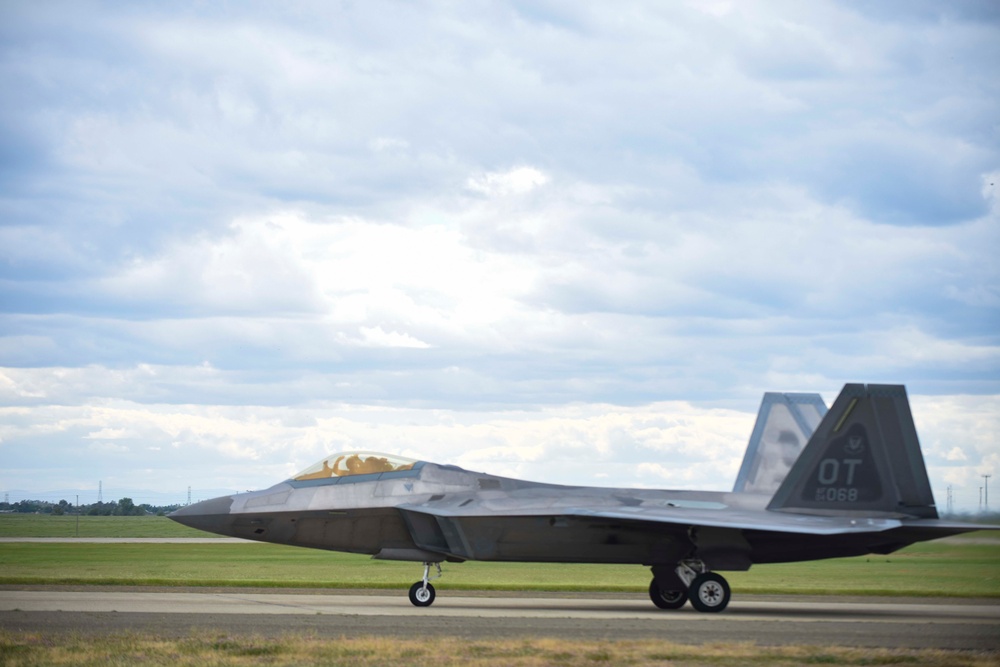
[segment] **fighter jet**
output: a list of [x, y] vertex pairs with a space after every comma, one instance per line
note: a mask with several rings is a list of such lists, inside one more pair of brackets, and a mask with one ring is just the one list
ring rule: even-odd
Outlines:
[[719, 571], [745, 571], [754, 565], [893, 552], [912, 543], [983, 529], [982, 525], [939, 520], [904, 386], [847, 384], [829, 411], [816, 394], [766, 394], [733, 492], [682, 491], [554, 485], [495, 476], [447, 465], [366, 452], [334, 454], [268, 489], [210, 499], [179, 509], [169, 517], [183, 524], [219, 534], [267, 542], [365, 554], [375, 558], [423, 563], [423, 577], [408, 590], [415, 606], [431, 606], [436, 596], [431, 580], [441, 576], [441, 562], [483, 561], [628, 564], [651, 568], [650, 599], [660, 609], [678, 609], [688, 601], [700, 612], [722, 612], [731, 600], [730, 586]]

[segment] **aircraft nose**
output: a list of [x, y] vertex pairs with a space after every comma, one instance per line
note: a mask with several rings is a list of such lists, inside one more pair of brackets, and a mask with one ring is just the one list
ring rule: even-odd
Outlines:
[[230, 527], [232, 522], [230, 512], [233, 501], [233, 496], [223, 496], [199, 502], [181, 508], [169, 514], [168, 518], [187, 526], [201, 530], [226, 535], [231, 534]]

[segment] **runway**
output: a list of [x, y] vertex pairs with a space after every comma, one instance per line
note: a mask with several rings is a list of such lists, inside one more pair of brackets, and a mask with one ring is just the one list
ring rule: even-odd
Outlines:
[[808, 599], [758, 597], [734, 600], [723, 614], [701, 614], [689, 609], [662, 612], [637, 596], [580, 597], [480, 595], [441, 591], [432, 608], [414, 608], [402, 592], [371, 594], [284, 592], [245, 592], [235, 589], [207, 592], [84, 590], [7, 590], [0, 590], [0, 628], [19, 631], [101, 633], [117, 631], [139, 631], [181, 637], [195, 630], [216, 630], [230, 634], [276, 635], [291, 632], [307, 632], [324, 636], [371, 634], [402, 636], [447, 635], [474, 638], [525, 636], [600, 639], [665, 639], [687, 643], [720, 642], [752, 642], [763, 645], [800, 644], [883, 647], [1000, 650], [1000, 601], [987, 601], [814, 598]]

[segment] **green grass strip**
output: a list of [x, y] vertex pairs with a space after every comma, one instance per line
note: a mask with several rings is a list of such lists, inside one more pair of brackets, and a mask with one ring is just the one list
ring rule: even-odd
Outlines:
[[[158, 544], [0, 543], [0, 584], [50, 584], [356, 588], [406, 588], [421, 576], [420, 564], [374, 560], [366, 556], [267, 544]], [[735, 593], [1000, 597], [1000, 543], [932, 543], [918, 544], [890, 556], [875, 556], [753, 567], [750, 571], [726, 573]], [[651, 577], [645, 567], [621, 565], [507, 563], [470, 562], [444, 565], [445, 577], [434, 584], [443, 589], [582, 591], [645, 591]]]
[[0, 537], [68, 537], [135, 538], [185, 538], [189, 537], [208, 538], [217, 536], [182, 525], [162, 516], [79, 516], [65, 515], [61, 516], [24, 514], [2, 514], [0, 518]]

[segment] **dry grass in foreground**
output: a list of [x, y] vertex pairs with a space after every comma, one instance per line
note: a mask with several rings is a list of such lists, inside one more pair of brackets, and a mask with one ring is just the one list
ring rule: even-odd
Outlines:
[[511, 666], [626, 665], [641, 667], [649, 665], [701, 666], [788, 665], [889, 665], [959, 667], [983, 667], [1000, 665], [1000, 653], [925, 650], [856, 649], [831, 647], [759, 647], [747, 644], [714, 644], [695, 646], [657, 641], [574, 641], [547, 639], [465, 641], [451, 638], [397, 639], [383, 637], [323, 638], [306, 635], [292, 635], [277, 639], [250, 638], [204, 633], [181, 639], [165, 639], [130, 633], [96, 637], [22, 634], [0, 631], [0, 664], [11, 667], [44, 666], [175, 665], [220, 666], [264, 665], [348, 665], [352, 667], [403, 665], [445, 667]]

